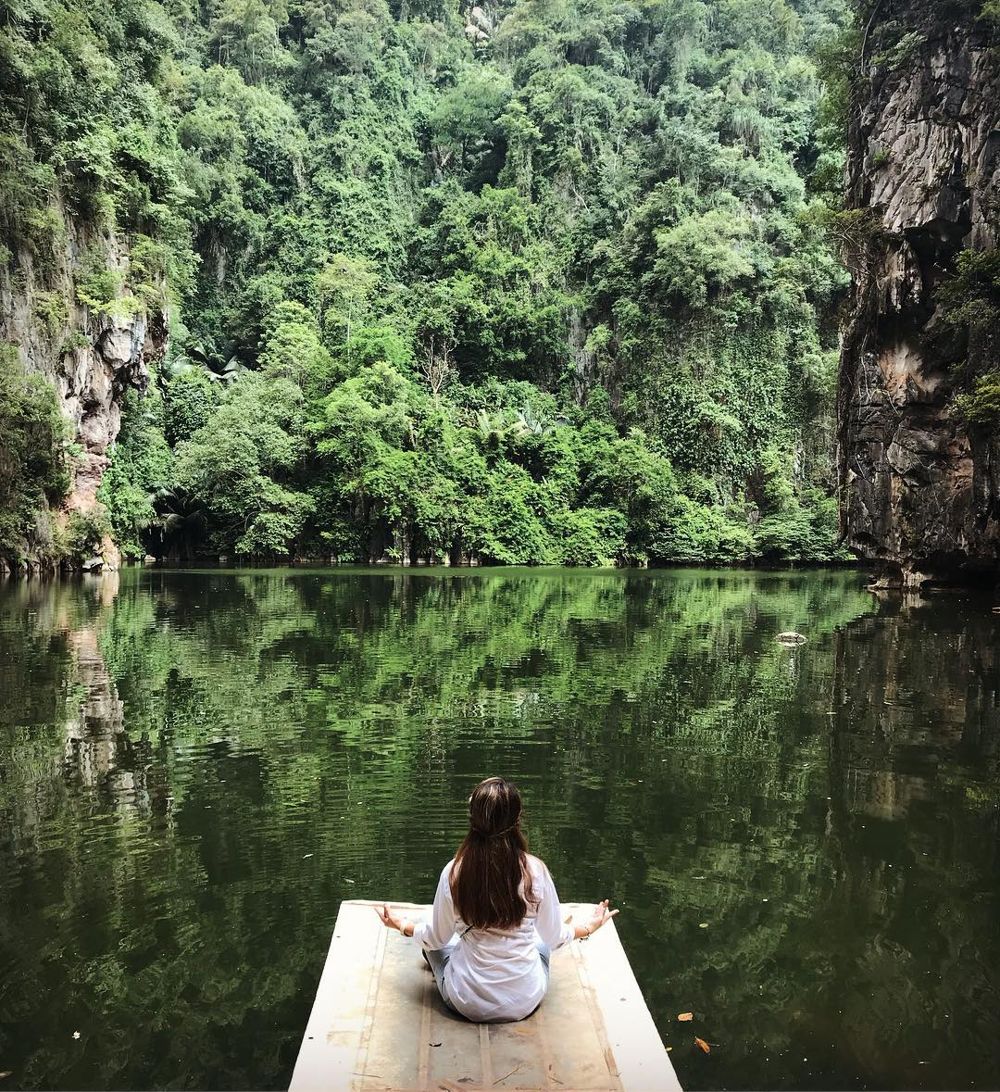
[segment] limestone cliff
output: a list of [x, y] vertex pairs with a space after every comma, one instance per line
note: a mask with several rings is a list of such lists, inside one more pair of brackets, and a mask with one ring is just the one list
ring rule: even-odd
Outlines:
[[996, 570], [1000, 559], [1000, 446], [994, 429], [969, 426], [955, 402], [973, 378], [995, 368], [990, 338], [978, 339], [948, 321], [942, 303], [963, 249], [992, 250], [1000, 234], [1000, 39], [980, 0], [867, 0], [859, 6], [862, 47], [849, 131], [847, 198], [855, 239], [848, 252], [854, 280], [843, 344], [839, 400], [842, 519], [848, 545], [881, 568], [887, 582], [919, 583], [924, 579]]
[[[54, 514], [57, 525], [73, 512], [91, 516], [99, 507], [97, 495], [108, 460], [109, 448], [119, 433], [122, 395], [129, 386], [143, 389], [149, 380], [148, 364], [162, 355], [166, 344], [167, 325], [165, 310], [132, 296], [129, 248], [114, 235], [102, 234], [79, 224], [55, 205], [52, 211], [63, 225], [51, 253], [42, 260], [28, 248], [17, 253], [7, 268], [0, 267], [0, 343], [14, 346], [27, 369], [44, 375], [54, 386], [75, 444], [68, 461], [72, 484], [61, 511]], [[113, 286], [112, 299], [100, 302], [81, 303], [80, 282], [96, 268], [102, 269], [104, 284]], [[105, 536], [99, 561], [104, 567], [117, 568], [120, 555], [110, 538]], [[32, 565], [32, 543], [28, 543], [28, 567]], [[40, 520], [43, 536], [50, 521]]]

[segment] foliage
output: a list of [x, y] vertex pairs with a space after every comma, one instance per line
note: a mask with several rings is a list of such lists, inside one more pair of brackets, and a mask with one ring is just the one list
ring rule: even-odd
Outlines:
[[142, 308], [141, 302], [130, 293], [123, 292], [125, 280], [123, 273], [119, 270], [99, 264], [101, 260], [94, 255], [89, 255], [76, 276], [76, 300], [96, 312], [116, 318], [127, 318], [139, 312]]
[[176, 483], [180, 490], [198, 499], [208, 508], [208, 535], [218, 549], [246, 555], [265, 556], [286, 553], [299, 534], [313, 505], [307, 495], [293, 488], [295, 471], [305, 452], [302, 434], [302, 395], [296, 386], [286, 379], [269, 379], [255, 375], [246, 377], [229, 391], [211, 420], [178, 445], [176, 456]]
[[29, 556], [54, 556], [56, 548], [44, 514], [48, 506], [61, 500], [69, 485], [65, 443], [66, 428], [59, 410], [56, 392], [50, 383], [38, 375], [25, 373], [17, 346], [0, 342], [0, 559], [18, 562]]
[[215, 376], [203, 369], [191, 367], [176, 370], [164, 385], [165, 389], [160, 397], [163, 404], [163, 434], [168, 444], [174, 447], [180, 442], [190, 438], [197, 430], [210, 422], [224, 394]]
[[66, 302], [62, 295], [56, 292], [41, 290], [35, 294], [32, 307], [33, 317], [50, 339], [56, 338], [65, 327], [69, 318]]
[[70, 513], [61, 537], [61, 545], [64, 555], [71, 560], [78, 562], [84, 562], [93, 555], [99, 553], [105, 536], [110, 531], [110, 525], [104, 512], [97, 509], [90, 512], [74, 511]]
[[995, 333], [1000, 322], [1000, 254], [994, 250], [977, 251], [965, 248], [958, 254], [954, 276], [942, 285], [938, 294], [942, 309], [942, 316], [949, 325], [966, 329], [974, 336], [988, 336]]
[[818, 563], [848, 559], [849, 555], [838, 543], [838, 513], [835, 499], [819, 495], [803, 496], [792, 488], [789, 479], [793, 476], [783, 464], [786, 460], [778, 450], [771, 448], [764, 453], [761, 465], [761, 476], [757, 484], [757, 493], [762, 517], [756, 529], [757, 546], [764, 559], [773, 560], [781, 558], [800, 563]]
[[155, 387], [144, 399], [130, 391], [126, 397], [122, 429], [111, 451], [110, 461], [102, 481], [99, 499], [105, 504], [116, 541], [125, 557], [142, 558], [147, 553], [142, 540], [160, 526], [161, 519], [156, 507], [157, 498], [173, 486], [173, 455], [165, 437], [164, 400]]
[[995, 427], [1000, 420], [1000, 371], [994, 370], [977, 378], [970, 393], [959, 396], [956, 400], [956, 407], [966, 420], [975, 425]]
[[[684, 561], [803, 560], [829, 557], [833, 395], [825, 364], [835, 347], [833, 315], [847, 281], [833, 254], [827, 212], [840, 153], [836, 78], [824, 93], [816, 57], [846, 54], [852, 32], [845, 0], [669, 0], [653, 5], [576, 0], [545, 6], [526, 0], [469, 14], [471, 34], [453, 9], [353, 0], [328, 8], [236, 0], [200, 8], [161, 8], [147, 0], [41, 0], [0, 22], [0, 183], [3, 241], [14, 261], [25, 247], [50, 256], [66, 232], [59, 208], [75, 219], [83, 250], [75, 271], [75, 301], [106, 317], [169, 307], [173, 347], [148, 404], [131, 398], [105, 493], [115, 531], [132, 553], [331, 554], [341, 558], [587, 564]], [[756, 516], [755, 482], [776, 473], [791, 492], [784, 508]], [[36, 300], [39, 322], [56, 332], [68, 324], [56, 301]], [[765, 472], [767, 452], [779, 446], [800, 454]], [[107, 256], [112, 234], [129, 260]]]
[[1000, 258], [995, 251], [964, 249], [958, 253], [953, 276], [940, 286], [938, 297], [945, 330], [952, 335], [953, 341], [947, 347], [955, 360], [955, 373], [966, 388], [955, 400], [956, 411], [971, 425], [982, 428], [995, 428], [1000, 419], [1000, 371], [995, 366], [1000, 326]]

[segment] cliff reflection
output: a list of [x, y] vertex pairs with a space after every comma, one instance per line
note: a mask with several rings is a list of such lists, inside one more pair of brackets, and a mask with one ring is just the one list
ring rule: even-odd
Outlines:
[[927, 599], [890, 597], [882, 601], [877, 613], [859, 618], [838, 635], [832, 707], [834, 715], [830, 746], [831, 778], [845, 812], [888, 821], [910, 820], [919, 824], [942, 791], [961, 793], [972, 805], [980, 798], [982, 777], [997, 772], [1000, 753], [1000, 653], [996, 644], [997, 620], [985, 606], [972, 601], [958, 603], [945, 598]]
[[118, 586], [117, 573], [101, 577], [56, 581], [13, 581], [4, 585], [0, 599], [0, 762], [3, 774], [0, 800], [12, 836], [19, 842], [37, 840], [47, 824], [56, 819], [67, 799], [90, 799], [100, 807], [108, 805], [142, 813], [147, 804], [143, 787], [144, 767], [139, 757], [143, 745], [131, 739], [125, 729], [124, 709], [100, 648], [100, 634], [111, 619]]
[[969, 1087], [996, 1073], [1000, 1055], [994, 1030], [1000, 1009], [1000, 940], [996, 927], [1000, 905], [1000, 708], [996, 621], [985, 604], [972, 599], [892, 597], [883, 600], [877, 613], [857, 619], [838, 634], [829, 744], [829, 769], [832, 803], [830, 855], [838, 875], [828, 916], [849, 924], [835, 950], [835, 977], [851, 987], [841, 997], [844, 1030], [858, 1070], [885, 1087]]

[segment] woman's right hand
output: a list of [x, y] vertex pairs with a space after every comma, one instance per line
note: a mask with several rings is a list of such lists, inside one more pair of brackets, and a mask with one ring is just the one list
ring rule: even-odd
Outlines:
[[387, 928], [398, 930], [401, 934], [406, 935], [404, 931], [407, 922], [393, 914], [388, 903], [383, 905], [374, 907], [376, 913]]

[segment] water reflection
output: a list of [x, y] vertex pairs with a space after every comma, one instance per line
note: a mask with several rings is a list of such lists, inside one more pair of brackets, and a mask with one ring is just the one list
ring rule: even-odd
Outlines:
[[1000, 804], [996, 621], [982, 601], [886, 599], [877, 613], [853, 622], [838, 640], [829, 764], [833, 800], [830, 855], [838, 870], [831, 920], [848, 923], [837, 950], [850, 986], [843, 999], [843, 1022], [858, 1069], [868, 1072], [871, 1083], [896, 1086], [964, 1087], [995, 1083], [1000, 1058], [995, 1031], [1000, 1013], [998, 808]]
[[[853, 574], [334, 571], [140, 572], [70, 583], [0, 585], [0, 1063], [10, 1087], [278, 1087], [287, 1082], [339, 900], [351, 896], [429, 897], [437, 871], [459, 837], [468, 785], [488, 772], [507, 771], [527, 791], [533, 846], [549, 860], [565, 897], [615, 896], [624, 940], [685, 1087], [972, 1087], [990, 1083], [1000, 1061], [995, 1033], [1000, 989], [997, 668], [993, 616], [976, 601], [875, 602]], [[773, 637], [787, 628], [808, 633], [807, 644], [785, 649]], [[707, 1057], [692, 1047], [692, 1031], [717, 1045]], [[679, 1026], [674, 1014], [691, 1009], [697, 1023]]]

